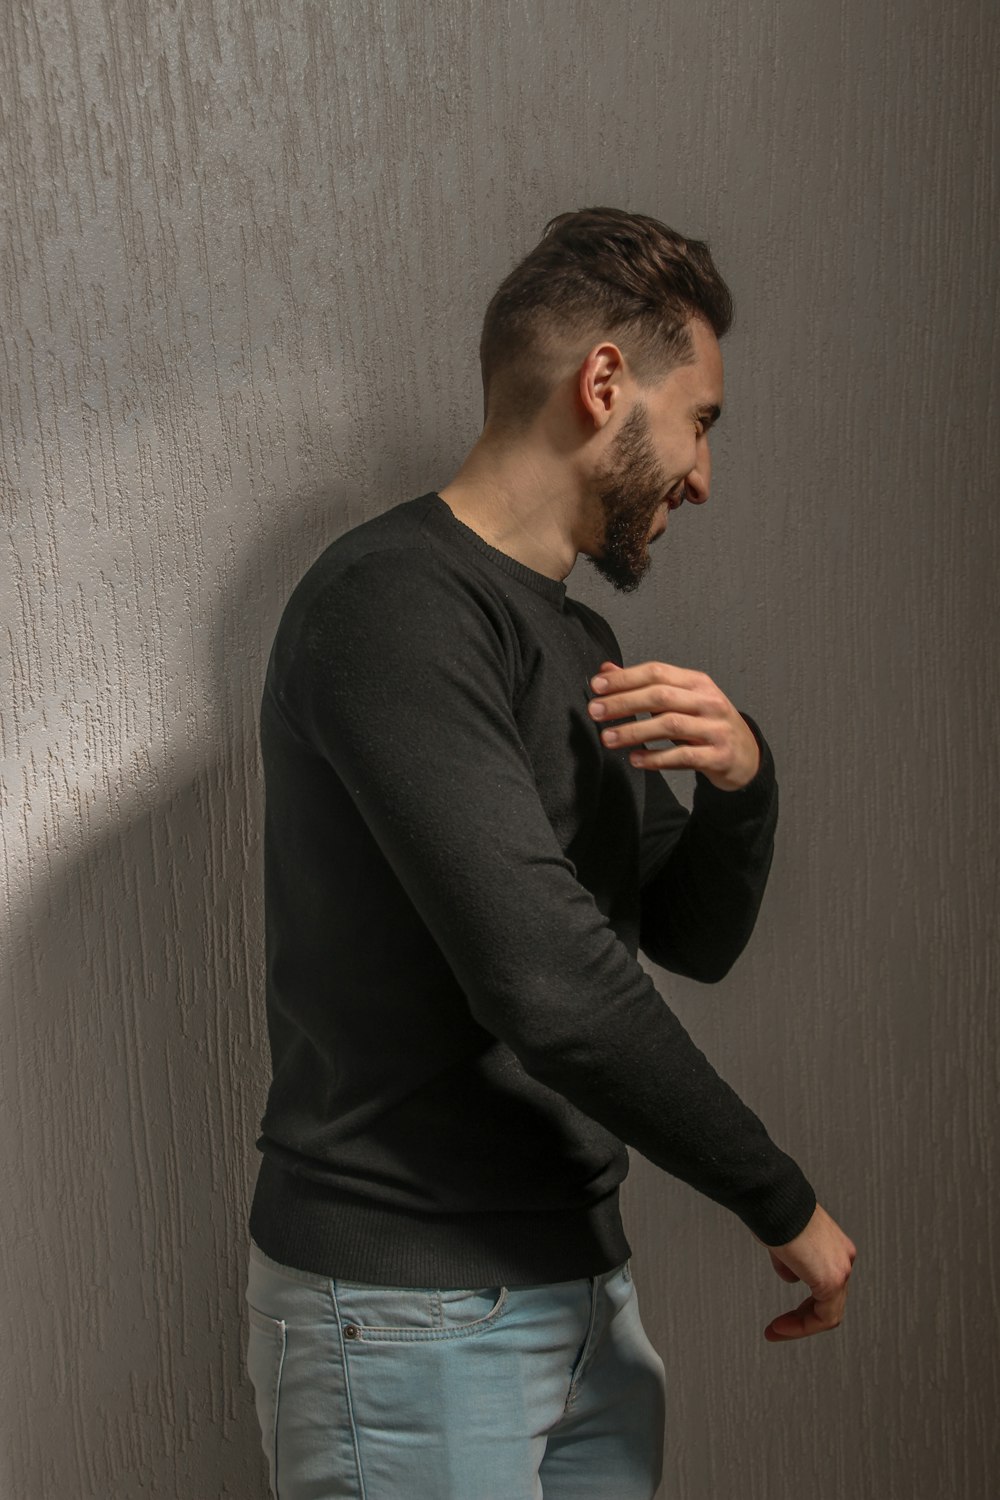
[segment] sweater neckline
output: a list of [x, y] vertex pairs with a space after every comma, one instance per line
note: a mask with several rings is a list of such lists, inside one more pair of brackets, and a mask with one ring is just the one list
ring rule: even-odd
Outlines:
[[449, 536], [460, 543], [472, 547], [508, 575], [515, 578], [552, 603], [558, 610], [563, 610], [567, 593], [566, 582], [551, 577], [531, 568], [489, 543], [474, 530], [458, 518], [450, 507], [437, 492], [430, 492], [423, 498], [428, 502], [425, 517], [432, 517]]

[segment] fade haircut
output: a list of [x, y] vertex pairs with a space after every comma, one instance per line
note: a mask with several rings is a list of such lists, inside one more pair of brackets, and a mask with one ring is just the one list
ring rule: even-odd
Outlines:
[[695, 363], [693, 341], [688, 325], [693, 316], [704, 318], [719, 339], [730, 329], [734, 316], [733, 297], [715, 266], [706, 242], [688, 238], [653, 218], [606, 206], [559, 214], [546, 224], [541, 240], [504, 278], [486, 309], [480, 343], [485, 415], [497, 430], [516, 435], [530, 425], [554, 389], [599, 339], [613, 335], [640, 387], [656, 384], [677, 366]]

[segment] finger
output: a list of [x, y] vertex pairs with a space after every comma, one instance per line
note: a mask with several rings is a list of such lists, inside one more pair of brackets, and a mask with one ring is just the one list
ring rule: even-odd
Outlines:
[[800, 1316], [796, 1313], [788, 1313], [773, 1321], [765, 1331], [765, 1337], [769, 1341], [791, 1341], [824, 1332], [833, 1331], [838, 1327], [839, 1323], [828, 1323], [808, 1315]]
[[[595, 676], [604, 674], [606, 670], [614, 677], [616, 690], [619, 683], [628, 688], [659, 682], [692, 690], [705, 681], [705, 673], [658, 661], [648, 661], [628, 667], [618, 667], [615, 663], [605, 662]], [[589, 682], [593, 689], [593, 677]]]
[[771, 1322], [765, 1330], [765, 1337], [770, 1341], [785, 1340], [804, 1337], [835, 1329], [842, 1320], [846, 1294], [839, 1294], [832, 1298], [821, 1300], [809, 1297], [794, 1310], [780, 1315]]
[[651, 757], [670, 752], [672, 747], [703, 750], [714, 753], [715, 747], [707, 721], [686, 716], [670, 714], [653, 719], [606, 723], [602, 718], [595, 721], [603, 743], [616, 749], [627, 749]]
[[[628, 754], [629, 763], [644, 771], [683, 770], [700, 770], [705, 773], [717, 769], [717, 753], [714, 747], [679, 740], [673, 742], [678, 748], [667, 750], [629, 749]], [[615, 751], [628, 747], [612, 744], [606, 748]]]
[[590, 704], [602, 704], [605, 713], [595, 716], [591, 708], [591, 716], [604, 720], [647, 711], [654, 716], [670, 713], [684, 714], [690, 717], [698, 717], [702, 701], [698, 693], [693, 690], [663, 685], [648, 685], [628, 690], [616, 686], [594, 694]]
[[[707, 720], [668, 713], [655, 719], [623, 722], [609, 726], [601, 719], [597, 720], [602, 743], [616, 750], [629, 750], [642, 756], [645, 764], [661, 764], [659, 756], [672, 754], [671, 746], [690, 752], [696, 750], [714, 756], [716, 749]], [[662, 745], [662, 741], [670, 741], [667, 746]]]

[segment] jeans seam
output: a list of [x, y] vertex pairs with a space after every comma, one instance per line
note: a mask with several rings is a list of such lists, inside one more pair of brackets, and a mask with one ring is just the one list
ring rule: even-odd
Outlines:
[[336, 1322], [340, 1357], [352, 1444], [354, 1452], [359, 1494], [359, 1500], [366, 1500], [366, 1489], [362, 1467], [352, 1395], [349, 1366], [346, 1354], [343, 1326], [335, 1288], [332, 1279], [329, 1284], [329, 1292], [333, 1306]]
[[577, 1397], [585, 1367], [590, 1351], [592, 1338], [596, 1322], [598, 1301], [598, 1278], [590, 1277], [591, 1306], [590, 1317], [587, 1332], [576, 1370], [572, 1378], [563, 1413], [569, 1412]]
[[278, 1347], [276, 1368], [274, 1375], [274, 1384], [275, 1390], [273, 1422], [271, 1440], [273, 1459], [274, 1481], [273, 1485], [275, 1500], [279, 1500], [278, 1449], [278, 1430], [281, 1395], [281, 1380], [287, 1348], [287, 1326], [285, 1320], [275, 1320], [280, 1328], [280, 1343]]

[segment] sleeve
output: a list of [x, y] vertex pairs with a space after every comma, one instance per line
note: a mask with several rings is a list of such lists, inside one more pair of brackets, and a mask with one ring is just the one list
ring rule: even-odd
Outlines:
[[784, 1244], [806, 1227], [816, 1197], [796, 1163], [774, 1144], [758, 1118], [714, 1070], [608, 923], [561, 848], [545, 812], [512, 708], [516, 666], [498, 601], [433, 553], [402, 549], [367, 555], [346, 567], [310, 606], [302, 622], [287, 689], [304, 732], [337, 773], [459, 982], [475, 1021], [509, 1047], [530, 1077], [553, 1089], [661, 1168], [735, 1213], [765, 1243]]
[[778, 790], [772, 753], [755, 721], [744, 713], [762, 754], [755, 778], [737, 791], [723, 791], [697, 771], [691, 814], [679, 803], [660, 771], [647, 772], [640, 858], [640, 948], [651, 961], [672, 972], [708, 983], [721, 981], [744, 950], [753, 932], [771, 867], [778, 814]]

